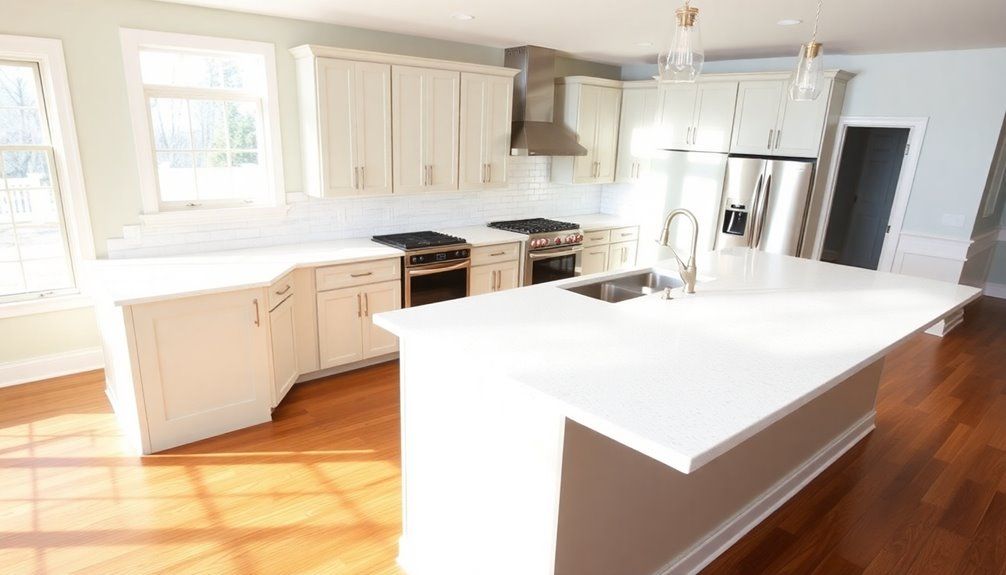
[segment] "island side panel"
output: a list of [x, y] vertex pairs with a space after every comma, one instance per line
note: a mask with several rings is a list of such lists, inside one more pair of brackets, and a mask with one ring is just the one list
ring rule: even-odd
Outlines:
[[876, 396], [883, 363], [882, 359], [850, 377], [781, 420], [690, 474], [682, 473], [570, 420], [566, 428], [555, 575], [646, 575], [696, 572], [791, 496], [873, 429]]
[[412, 575], [514, 575], [549, 575], [553, 572], [565, 418], [539, 396], [517, 383], [500, 381], [477, 364], [452, 356], [446, 360], [441, 347], [406, 337], [401, 338], [401, 371], [403, 526], [398, 562]]

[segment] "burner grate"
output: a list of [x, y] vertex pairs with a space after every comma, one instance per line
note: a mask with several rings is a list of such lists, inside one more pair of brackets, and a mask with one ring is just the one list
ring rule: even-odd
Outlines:
[[372, 237], [372, 241], [393, 247], [406, 250], [411, 250], [467, 243], [465, 239], [433, 231], [420, 231], [399, 234], [377, 235]]
[[492, 222], [488, 223], [489, 227], [517, 233], [521, 233], [530, 235], [534, 234], [572, 230], [579, 229], [579, 225], [575, 223], [565, 222], [541, 218], [534, 218], [530, 219]]

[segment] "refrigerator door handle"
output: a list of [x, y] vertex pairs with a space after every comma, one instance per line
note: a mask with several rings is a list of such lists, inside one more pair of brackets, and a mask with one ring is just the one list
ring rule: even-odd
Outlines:
[[761, 241], [768, 209], [769, 198], [771, 186], [772, 177], [770, 173], [766, 178], [765, 182], [764, 191], [761, 197], [761, 204], [759, 208], [759, 224], [757, 227], [757, 234], [754, 240], [753, 247], [757, 249], [760, 248]]
[[748, 246], [752, 248], [756, 247], [754, 240], [758, 235], [761, 218], [760, 203], [762, 192], [762, 187], [764, 176], [764, 171], [759, 176], [754, 191], [754, 196], [751, 204], [750, 221], [753, 227], [751, 233], [750, 239], [748, 241]]

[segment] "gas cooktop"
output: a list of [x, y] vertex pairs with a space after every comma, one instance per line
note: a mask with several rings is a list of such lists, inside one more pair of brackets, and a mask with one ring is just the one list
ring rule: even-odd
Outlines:
[[372, 241], [400, 249], [407, 250], [416, 250], [444, 246], [449, 246], [463, 244], [467, 243], [465, 239], [433, 231], [421, 231], [407, 233], [384, 235], [377, 235], [372, 237]]
[[492, 222], [488, 224], [489, 227], [517, 233], [521, 233], [530, 235], [571, 230], [577, 230], [581, 227], [575, 223], [565, 222], [540, 218], [532, 218], [532, 219]]

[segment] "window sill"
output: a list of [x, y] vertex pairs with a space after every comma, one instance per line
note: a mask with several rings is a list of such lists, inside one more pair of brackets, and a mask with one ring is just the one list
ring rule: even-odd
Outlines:
[[93, 303], [90, 298], [79, 293], [74, 294], [56, 295], [48, 297], [0, 303], [0, 319], [4, 319], [35, 315], [46, 313], [91, 307]]
[[266, 221], [283, 219], [289, 211], [289, 205], [269, 207], [247, 207], [213, 208], [170, 211], [144, 214], [139, 215], [140, 222], [144, 227], [175, 226], [191, 224], [204, 224], [222, 222], [247, 221]]

